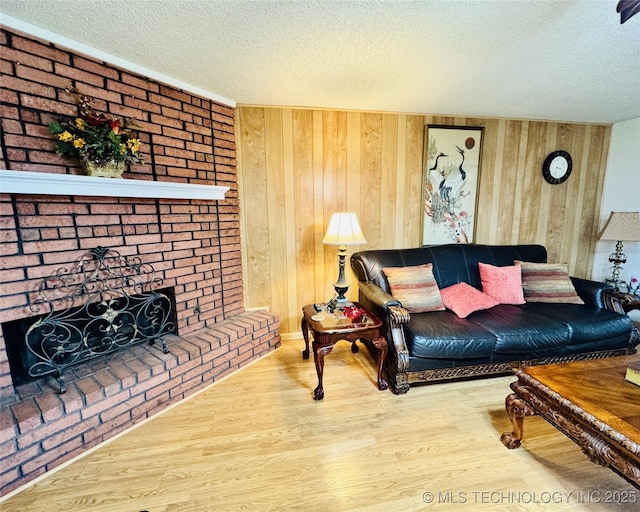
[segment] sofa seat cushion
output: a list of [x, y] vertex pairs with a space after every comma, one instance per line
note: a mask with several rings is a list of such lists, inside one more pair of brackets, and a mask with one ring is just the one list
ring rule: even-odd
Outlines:
[[449, 311], [411, 314], [411, 321], [404, 325], [405, 339], [408, 349], [412, 356], [428, 358], [467, 359], [489, 357], [493, 354], [496, 340], [494, 335], [479, 325], [466, 319], [461, 318]]
[[572, 304], [558, 304], [530, 303], [525, 306], [527, 311], [565, 323], [571, 330], [570, 344], [578, 344], [617, 338], [627, 339], [632, 325], [631, 319], [627, 316], [604, 309], [592, 309], [582, 305]]
[[571, 337], [571, 330], [564, 322], [528, 310], [527, 306], [499, 305], [488, 310], [477, 313], [471, 320], [486, 330], [494, 334], [496, 341], [495, 353], [508, 354], [522, 354], [564, 347], [570, 343]]

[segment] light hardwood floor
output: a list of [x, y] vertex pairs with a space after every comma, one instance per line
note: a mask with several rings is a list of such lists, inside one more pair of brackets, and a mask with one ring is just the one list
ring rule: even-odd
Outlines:
[[184, 402], [44, 478], [0, 503], [2, 512], [61, 511], [69, 512], [262, 511], [341, 511], [494, 510], [577, 511], [638, 510], [638, 504], [620, 503], [624, 498], [640, 500], [640, 492], [608, 469], [592, 464], [579, 448], [539, 417], [526, 418], [523, 448], [508, 451], [499, 440], [500, 433], [511, 429], [503, 405], [513, 376], [415, 387], [401, 397], [375, 387], [375, 362], [365, 349], [353, 355], [347, 342], [338, 343], [325, 362], [325, 400], [316, 403], [311, 396], [317, 382], [313, 361], [301, 359], [302, 341], [285, 341], [280, 349]]

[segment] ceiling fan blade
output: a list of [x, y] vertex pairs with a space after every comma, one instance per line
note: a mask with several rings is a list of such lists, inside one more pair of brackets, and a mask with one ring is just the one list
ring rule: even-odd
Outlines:
[[616, 12], [620, 13], [621, 19], [620, 23], [622, 24], [634, 15], [640, 12], [640, 0], [620, 0], [617, 5]]

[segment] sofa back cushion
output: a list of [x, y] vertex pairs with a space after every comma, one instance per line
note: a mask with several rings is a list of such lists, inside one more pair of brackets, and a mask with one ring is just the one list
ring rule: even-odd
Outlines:
[[547, 263], [547, 251], [542, 245], [492, 245], [470, 244], [445, 244], [404, 249], [387, 249], [360, 251], [351, 255], [351, 265], [360, 282], [373, 282], [390, 294], [391, 289], [383, 271], [384, 268], [414, 266], [432, 263], [434, 277], [440, 289], [462, 282], [465, 282], [478, 289], [482, 289], [478, 266], [479, 261], [496, 266], [514, 265], [514, 260], [542, 263]]

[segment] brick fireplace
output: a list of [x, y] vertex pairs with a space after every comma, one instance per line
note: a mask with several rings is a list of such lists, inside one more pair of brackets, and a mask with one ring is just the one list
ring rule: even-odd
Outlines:
[[64, 92], [70, 86], [95, 98], [95, 110], [136, 120], [146, 163], [133, 166], [124, 178], [145, 181], [160, 181], [229, 186], [224, 200], [155, 198], [89, 197], [69, 191], [68, 195], [0, 193], [0, 324], [35, 315], [29, 307], [40, 281], [62, 267], [71, 267], [89, 248], [108, 247], [153, 266], [164, 287], [174, 289], [178, 333], [166, 336], [167, 354], [154, 345], [143, 344], [77, 365], [67, 373], [67, 393], [58, 394], [55, 378], [47, 377], [17, 386], [12, 379], [3, 335], [0, 331], [0, 454], [2, 495], [230, 373], [277, 347], [280, 342], [278, 317], [268, 312], [245, 312], [243, 296], [233, 108], [83, 56], [11, 30], [1, 30], [2, 53], [0, 93], [2, 126], [0, 170], [63, 174], [82, 174], [76, 163], [57, 156], [46, 124], [57, 114], [76, 114], [75, 98]]

